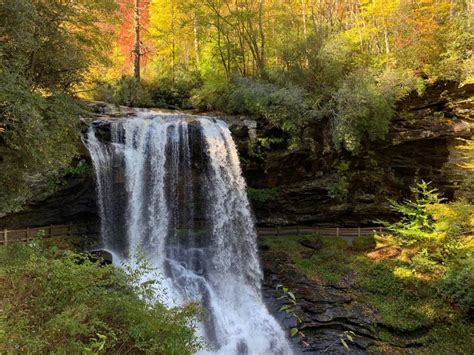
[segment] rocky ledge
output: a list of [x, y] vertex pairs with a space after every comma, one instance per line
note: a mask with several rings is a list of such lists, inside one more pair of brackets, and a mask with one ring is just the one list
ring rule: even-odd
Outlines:
[[291, 151], [275, 143], [267, 147], [268, 142], [283, 137], [274, 130], [259, 123], [257, 134], [259, 141], [266, 142], [254, 147], [246, 140], [241, 128], [234, 130], [241, 155], [244, 174], [250, 187], [261, 192], [252, 201], [260, 225], [328, 224], [352, 226], [373, 224], [373, 220], [394, 218], [387, 199], [397, 199], [410, 195], [409, 187], [421, 179], [430, 181], [449, 199], [456, 196], [465, 178], [473, 172], [462, 168], [468, 157], [462, 147], [465, 143], [461, 139], [471, 139], [473, 131], [474, 84], [459, 87], [453, 83], [440, 83], [426, 88], [423, 95], [413, 93], [397, 105], [397, 111], [386, 139], [372, 144], [367, 153], [357, 156], [331, 149], [331, 134], [327, 123], [321, 123], [319, 128], [308, 131], [305, 139], [306, 145], [297, 150]]
[[294, 341], [303, 353], [314, 354], [328, 353], [333, 354], [347, 354], [348, 350], [343, 345], [341, 338], [345, 332], [351, 332], [352, 341], [347, 341], [351, 354], [366, 354], [369, 346], [377, 339], [372, 330], [373, 326], [381, 322], [379, 316], [371, 309], [357, 301], [353, 294], [355, 275], [348, 273], [338, 284], [332, 284], [311, 280], [296, 271], [284, 253], [279, 254], [260, 252], [265, 276], [264, 281], [264, 296], [270, 310], [288, 330], [297, 325], [295, 318], [278, 311], [285, 302], [277, 299], [282, 295], [275, 289], [279, 284], [283, 284], [295, 294], [297, 301], [296, 313], [302, 320], [298, 327], [305, 337], [295, 336]]
[[[309, 130], [304, 139], [305, 144], [298, 150], [289, 150], [287, 146], [288, 137], [283, 132], [263, 121], [252, 120], [247, 117], [230, 117], [217, 114], [207, 114], [212, 117], [226, 120], [230, 126], [240, 154], [243, 172], [250, 189], [250, 198], [259, 224], [272, 226], [301, 224], [312, 225], [324, 224], [353, 226], [372, 225], [375, 219], [390, 219], [393, 215], [387, 198], [396, 199], [408, 195], [410, 186], [420, 179], [433, 181], [433, 185], [441, 189], [447, 199], [455, 196], [466, 174], [460, 167], [465, 159], [457, 138], [472, 139], [474, 85], [467, 85], [460, 88], [453, 83], [440, 83], [426, 89], [422, 96], [414, 93], [398, 104], [397, 112], [386, 140], [373, 145], [368, 152], [360, 156], [354, 156], [346, 152], [338, 152], [331, 148], [331, 137], [327, 122]], [[55, 194], [33, 201], [21, 213], [0, 218], [0, 227], [14, 228], [55, 223], [82, 222], [97, 223], [98, 219], [96, 210], [94, 180], [90, 168], [90, 176], [68, 179]], [[136, 115], [140, 110], [121, 107], [120, 110], [111, 105], [95, 102], [90, 104], [95, 112], [94, 117], [83, 120], [85, 128], [95, 120], [108, 121]], [[107, 141], [108, 124], [103, 124], [103, 139]], [[88, 154], [85, 149], [83, 160], [88, 161]]]

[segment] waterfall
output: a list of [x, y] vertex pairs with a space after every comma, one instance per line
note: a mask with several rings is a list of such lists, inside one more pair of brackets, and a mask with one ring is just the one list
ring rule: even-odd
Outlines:
[[[88, 131], [85, 140], [95, 166], [103, 246], [113, 253], [117, 260], [132, 262], [137, 250], [146, 253], [152, 264], [162, 275], [170, 306], [199, 301], [207, 311], [201, 330], [211, 348], [211, 354], [291, 354], [291, 350], [284, 331], [269, 313], [262, 300], [261, 286], [262, 274], [257, 254], [255, 225], [247, 197], [236, 148], [227, 125], [222, 121], [207, 118], [171, 114], [141, 113], [136, 117], [108, 122], [95, 122]], [[107, 124], [110, 130], [100, 129]]]

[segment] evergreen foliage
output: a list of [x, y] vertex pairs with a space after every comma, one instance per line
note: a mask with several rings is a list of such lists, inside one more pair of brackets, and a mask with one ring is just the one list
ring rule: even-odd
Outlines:
[[422, 241], [431, 237], [435, 229], [433, 217], [429, 210], [430, 205], [440, 204], [444, 200], [440, 195], [436, 188], [431, 188], [431, 182], [422, 181], [410, 188], [415, 200], [405, 199], [401, 202], [391, 201], [391, 205], [393, 210], [401, 215], [401, 220], [393, 224], [389, 225], [389, 229], [400, 238], [401, 243], [409, 244], [413, 244], [417, 242]]

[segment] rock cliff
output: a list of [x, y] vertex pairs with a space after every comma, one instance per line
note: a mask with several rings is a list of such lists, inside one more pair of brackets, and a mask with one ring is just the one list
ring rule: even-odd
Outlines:
[[[462, 190], [465, 178], [474, 172], [465, 163], [474, 160], [473, 151], [465, 148], [466, 142], [459, 139], [470, 140], [472, 136], [474, 84], [459, 88], [453, 83], [441, 83], [427, 88], [422, 96], [414, 93], [398, 104], [397, 112], [386, 140], [371, 145], [367, 153], [360, 156], [353, 156], [348, 153], [335, 151], [332, 147], [329, 122], [323, 122], [308, 130], [299, 149], [292, 150], [288, 149], [288, 137], [281, 131], [265, 122], [252, 120], [246, 117], [221, 117], [229, 123], [240, 153], [243, 171], [249, 186], [249, 194], [259, 225], [319, 224], [342, 225], [371, 225], [374, 220], [391, 218], [393, 214], [389, 207], [388, 198], [399, 198], [409, 193], [409, 186], [419, 179], [430, 180], [445, 193], [445, 197], [452, 198]], [[82, 176], [66, 177], [62, 186], [51, 196], [32, 202], [22, 212], [0, 218], [0, 227], [16, 228], [73, 222], [97, 223], [93, 173]], [[123, 108], [120, 114], [104, 104], [95, 104], [97, 118], [113, 118], [123, 114], [132, 115], [133, 110]], [[465, 188], [466, 197], [472, 198], [472, 189]], [[84, 149], [84, 161], [88, 161], [87, 153]], [[89, 119], [84, 121], [84, 127], [91, 123]], [[105, 126], [104, 135], [108, 132]]]

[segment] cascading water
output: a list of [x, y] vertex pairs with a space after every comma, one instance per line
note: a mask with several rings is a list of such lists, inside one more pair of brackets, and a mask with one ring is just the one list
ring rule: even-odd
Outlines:
[[148, 113], [140, 113], [138, 117], [110, 122], [110, 138], [101, 135], [100, 122], [93, 124], [87, 133], [86, 140], [96, 171], [99, 208], [104, 247], [113, 252], [117, 259], [132, 262], [137, 250], [143, 251], [162, 275], [170, 305], [196, 301], [201, 302], [207, 310], [207, 316], [202, 326], [202, 331], [215, 354], [291, 354], [291, 350], [284, 331], [268, 312], [262, 300], [261, 289], [262, 274], [257, 255], [256, 232], [242, 176], [236, 148], [226, 124], [222, 121], [188, 116]]

